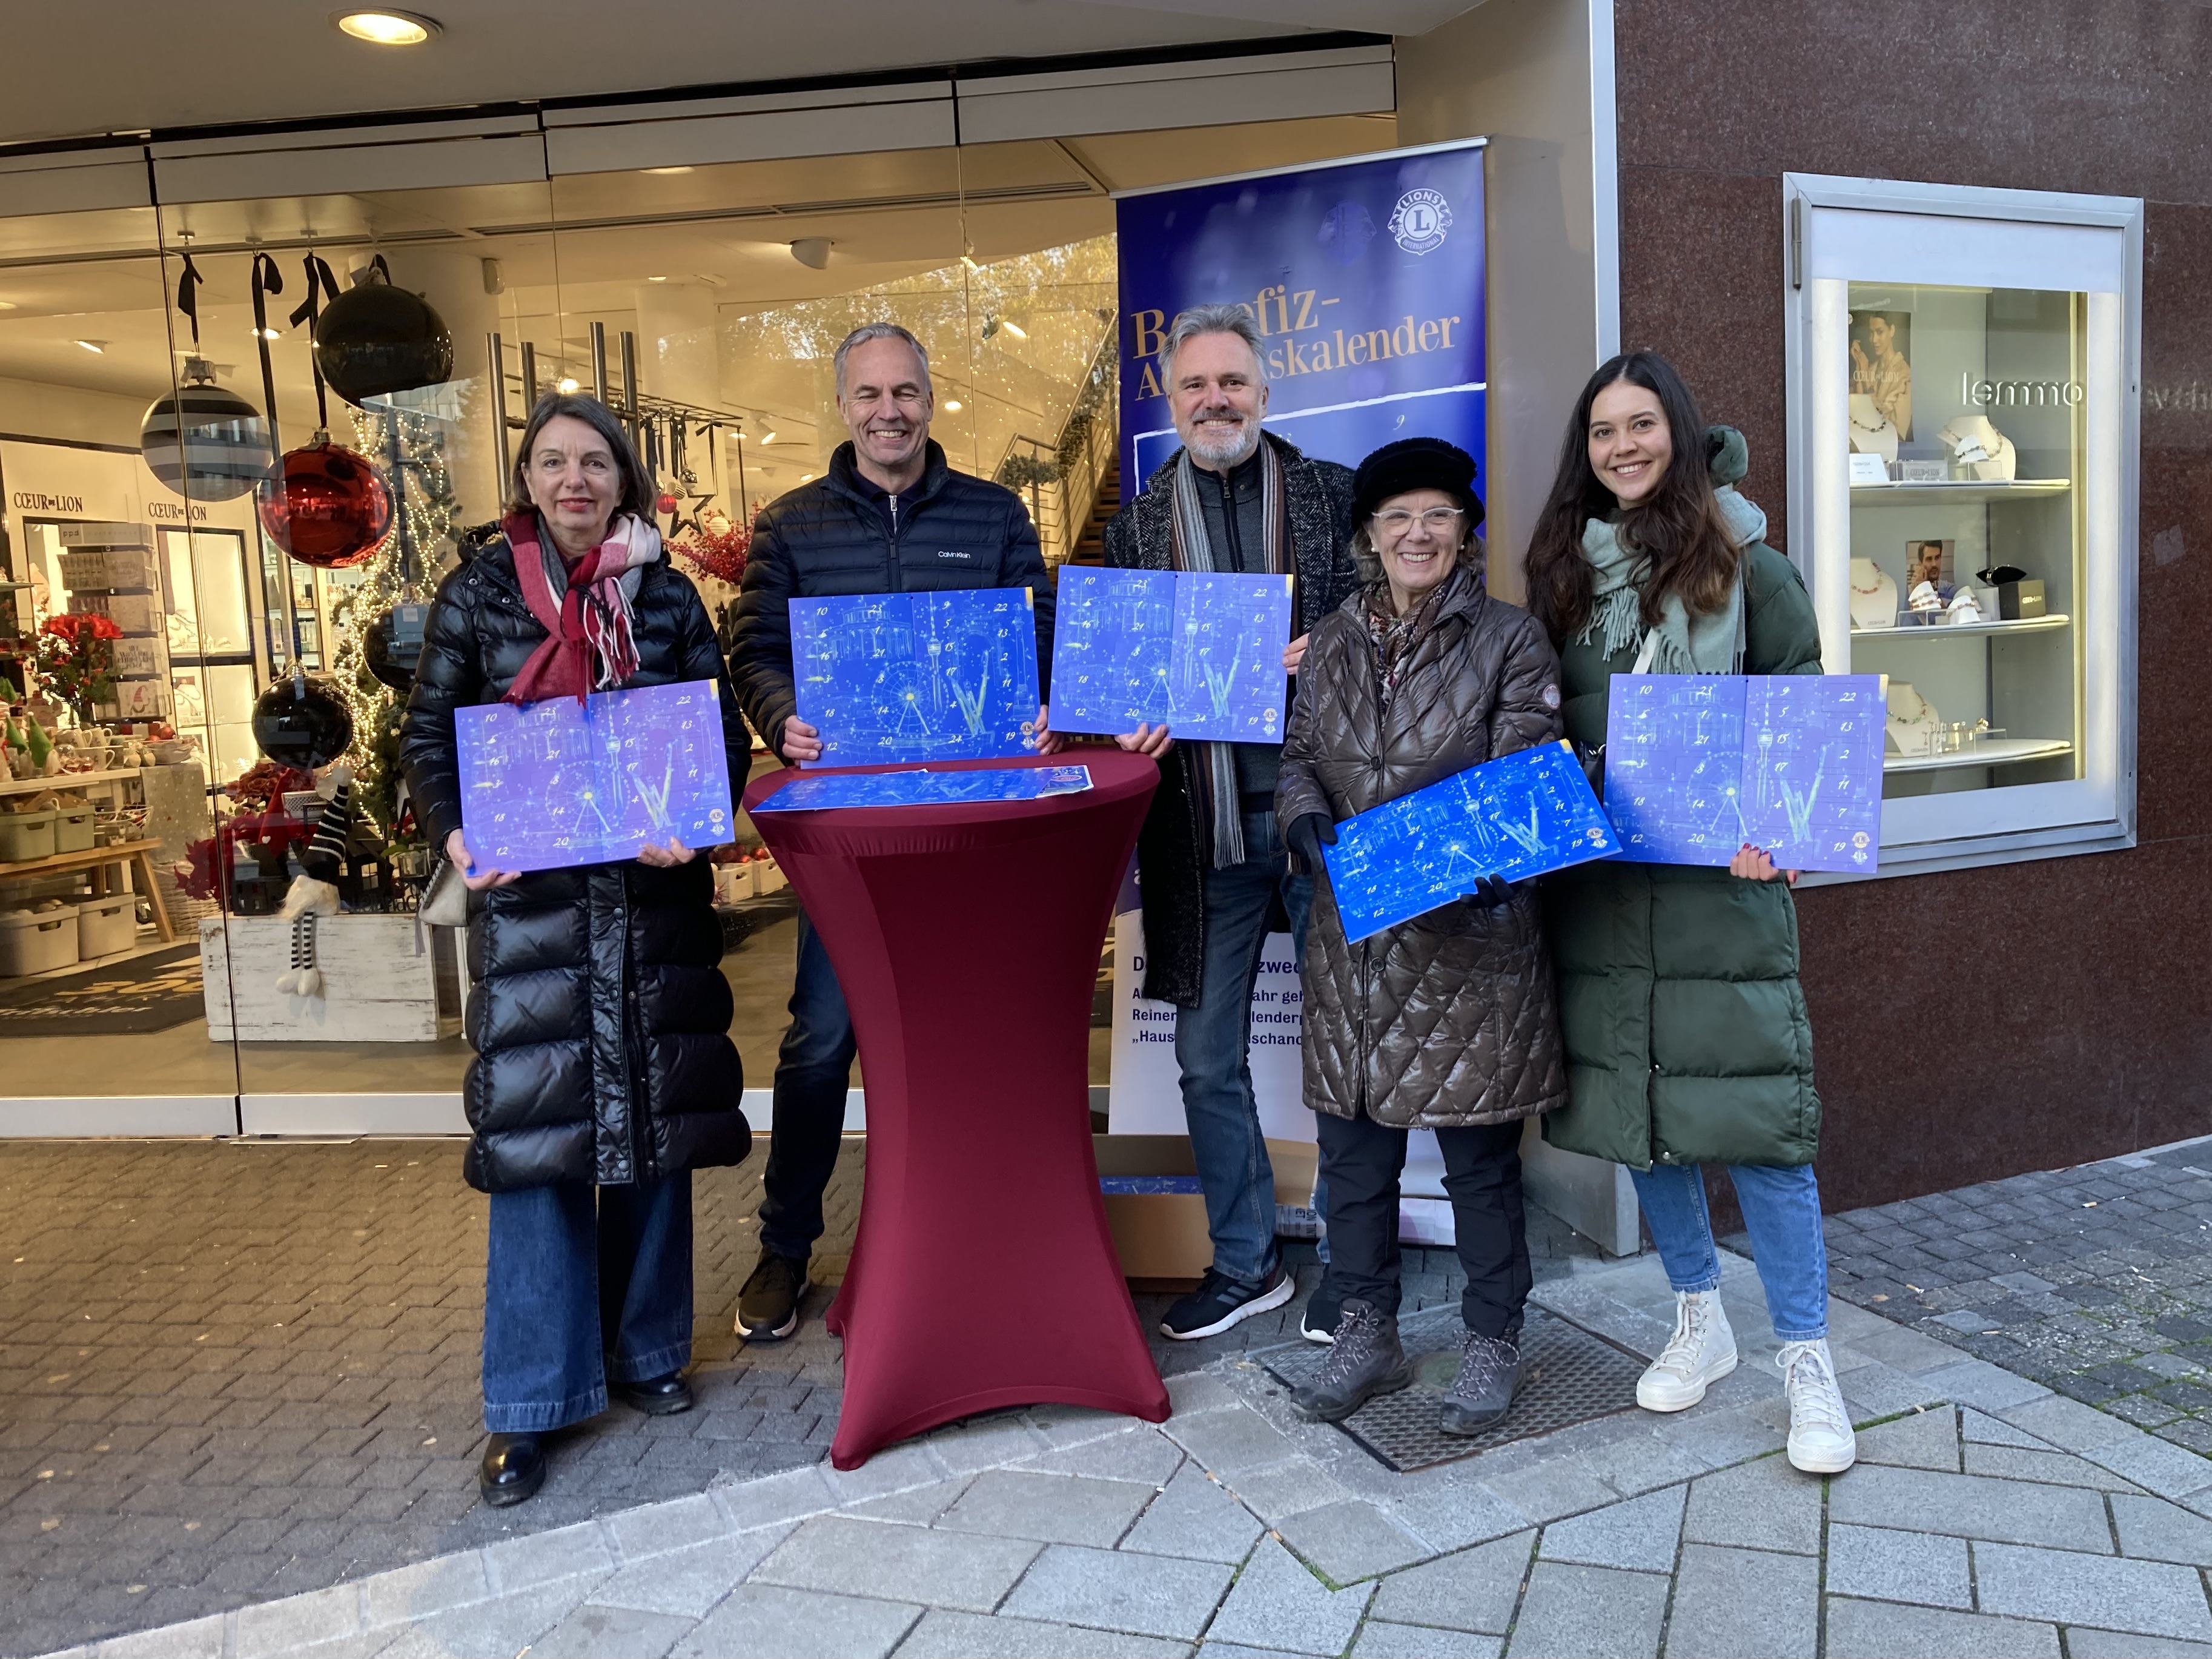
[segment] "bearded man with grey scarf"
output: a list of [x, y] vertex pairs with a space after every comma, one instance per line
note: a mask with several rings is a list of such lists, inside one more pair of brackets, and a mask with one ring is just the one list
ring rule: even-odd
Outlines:
[[[1147, 957], [1143, 994], [1176, 1006], [1175, 1045], [1195, 1165], [1207, 1208], [1214, 1260], [1200, 1286], [1170, 1307], [1159, 1328], [1177, 1340], [1207, 1337], [1290, 1301], [1294, 1289], [1275, 1249], [1273, 1179], [1248, 1064], [1250, 999], [1269, 922], [1280, 919], [1302, 954], [1313, 875], [1295, 868], [1273, 816], [1279, 744], [1178, 743], [1169, 728], [1142, 726], [1116, 743], [1159, 759], [1163, 776], [1138, 846]], [[1294, 678], [1311, 627], [1359, 586], [1349, 545], [1353, 474], [1346, 466], [1310, 458], [1261, 425], [1268, 398], [1261, 334], [1242, 307], [1197, 307], [1177, 316], [1160, 353], [1161, 376], [1182, 446], [1106, 527], [1103, 559], [1108, 567], [1295, 575], [1296, 625], [1282, 660]], [[1334, 1326], [1333, 1309], [1310, 1309], [1302, 1328], [1322, 1341]]]

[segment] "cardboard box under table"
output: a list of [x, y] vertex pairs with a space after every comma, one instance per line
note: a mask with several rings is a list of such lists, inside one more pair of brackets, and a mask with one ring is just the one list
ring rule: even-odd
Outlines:
[[[1181, 1286], [1198, 1282], [1212, 1262], [1212, 1254], [1203, 1194], [1198, 1189], [1190, 1141], [1181, 1135], [1104, 1135], [1092, 1138], [1108, 1222], [1125, 1277], [1140, 1288]], [[1309, 1206], [1317, 1170], [1318, 1147], [1312, 1144], [1270, 1139], [1267, 1142], [1278, 1206]]]

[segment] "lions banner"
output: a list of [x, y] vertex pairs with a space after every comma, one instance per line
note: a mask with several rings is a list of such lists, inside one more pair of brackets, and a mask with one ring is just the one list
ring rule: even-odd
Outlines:
[[1353, 465], [1380, 444], [1415, 434], [1446, 438], [1483, 462], [1486, 378], [1483, 153], [1480, 142], [1413, 149], [1273, 173], [1122, 195], [1116, 199], [1121, 341], [1121, 418], [1124, 495], [1132, 495], [1178, 445], [1157, 356], [1176, 314], [1196, 304], [1234, 302], [1252, 316], [1265, 341], [1270, 396], [1266, 424], [1309, 453]]

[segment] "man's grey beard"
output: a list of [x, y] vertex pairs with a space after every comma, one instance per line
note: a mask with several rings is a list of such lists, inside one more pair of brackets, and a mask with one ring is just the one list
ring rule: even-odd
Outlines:
[[1225, 470], [1240, 465], [1255, 453], [1261, 439], [1261, 427], [1257, 418], [1249, 418], [1245, 422], [1240, 437], [1226, 447], [1210, 443], [1201, 435], [1196, 422], [1186, 444], [1194, 459], [1211, 468]]

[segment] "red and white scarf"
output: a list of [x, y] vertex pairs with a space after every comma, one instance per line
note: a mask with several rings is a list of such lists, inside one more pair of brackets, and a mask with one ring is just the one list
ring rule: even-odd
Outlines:
[[503, 521], [523, 596], [532, 615], [547, 631], [548, 639], [531, 655], [503, 699], [518, 704], [568, 695], [580, 701], [591, 691], [622, 686], [639, 668], [631, 607], [639, 570], [660, 558], [661, 543], [655, 527], [633, 515], [621, 515], [611, 526], [608, 539], [571, 564], [549, 542], [540, 543], [541, 524], [536, 513], [515, 513]]

